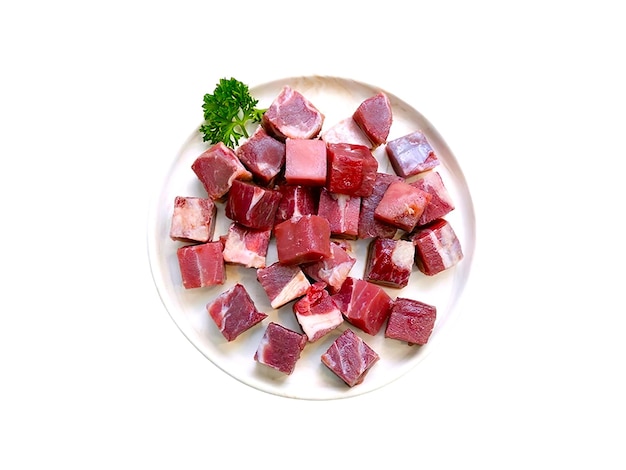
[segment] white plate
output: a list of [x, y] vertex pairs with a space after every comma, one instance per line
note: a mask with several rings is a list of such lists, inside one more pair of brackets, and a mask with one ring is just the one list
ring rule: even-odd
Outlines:
[[[286, 376], [254, 361], [253, 357], [267, 324], [272, 320], [297, 331], [301, 331], [292, 312], [290, 303], [278, 310], [272, 309], [265, 293], [257, 282], [255, 270], [236, 266], [227, 266], [227, 283], [220, 286], [187, 290], [182, 287], [176, 252], [181, 243], [173, 241], [168, 237], [175, 196], [207, 196], [191, 168], [192, 162], [208, 147], [196, 128], [175, 157], [151, 205], [148, 224], [148, 255], [157, 290], [172, 319], [194, 346], [218, 367], [236, 379], [259, 390], [281, 396], [315, 400], [351, 397], [377, 389], [397, 379], [418, 364], [437, 342], [455, 316], [455, 308], [468, 278], [475, 245], [475, 224], [474, 211], [468, 186], [458, 162], [440, 135], [424, 117], [407, 103], [385, 90], [391, 102], [394, 119], [390, 133], [389, 141], [420, 128], [424, 132], [442, 163], [437, 168], [456, 205], [455, 210], [447, 216], [462, 244], [464, 259], [456, 266], [433, 277], [425, 276], [414, 267], [408, 287], [402, 289], [384, 288], [394, 298], [398, 296], [413, 298], [437, 306], [437, 320], [428, 344], [420, 347], [384, 338], [384, 328], [374, 337], [352, 327], [380, 356], [380, 360], [372, 367], [362, 383], [351, 389], [321, 363], [320, 356], [346, 327], [351, 327], [348, 323], [314, 343], [307, 344], [292, 374]], [[282, 79], [249, 88], [252, 95], [260, 101], [258, 106], [266, 109], [286, 84], [302, 93], [325, 115], [324, 130], [352, 113], [363, 100], [377, 93], [380, 88], [352, 80], [332, 77], [311, 76]], [[225, 340], [205, 310], [206, 304], [238, 281], [246, 286], [258, 309], [268, 314], [268, 318], [230, 343]], [[362, 277], [368, 241], [353, 242], [358, 259], [351, 273], [355, 277]], [[223, 214], [223, 205], [218, 205], [219, 216], [214, 239], [226, 232], [230, 222]], [[394, 173], [381, 146], [374, 153], [379, 162], [379, 172]], [[267, 260], [268, 265], [276, 260], [275, 246], [271, 244]]]

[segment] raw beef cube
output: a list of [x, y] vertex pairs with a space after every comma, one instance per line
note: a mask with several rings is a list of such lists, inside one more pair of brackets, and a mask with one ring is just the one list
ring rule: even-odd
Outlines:
[[292, 265], [318, 261], [329, 256], [330, 256], [330, 227], [328, 221], [322, 217], [315, 215], [305, 215], [301, 217], [294, 217], [275, 226], [274, 230], [277, 252], [279, 261], [283, 264]]
[[428, 193], [431, 197], [422, 214], [417, 224], [419, 226], [425, 225], [438, 218], [442, 218], [456, 208], [447, 190], [439, 173], [434, 170], [430, 170], [419, 174], [416, 179], [409, 184]]
[[339, 292], [332, 297], [338, 307], [350, 323], [371, 335], [376, 335], [379, 331], [388, 317], [393, 302], [390, 296], [379, 286], [364, 280], [352, 277], [348, 277], [343, 284]]
[[316, 137], [321, 130], [324, 120], [324, 115], [307, 99], [299, 92], [288, 86], [285, 86], [263, 115], [262, 124], [267, 133], [283, 141], [288, 138], [299, 139], [310, 139]]
[[392, 123], [392, 109], [387, 95], [380, 91], [379, 93], [363, 101], [353, 115], [353, 119], [368, 137], [374, 146], [378, 146], [386, 142]]
[[299, 358], [307, 342], [307, 337], [274, 322], [270, 322], [267, 327], [256, 352], [253, 358], [258, 362], [274, 369], [288, 375], [292, 373]]
[[370, 369], [380, 358], [378, 354], [357, 335], [351, 329], [346, 329], [331, 345], [328, 349], [321, 357], [321, 361], [325, 365], [349, 386], [352, 387], [361, 383]]
[[307, 291], [306, 295], [296, 302], [293, 307], [294, 313], [299, 324], [306, 335], [309, 342], [315, 342], [332, 330], [338, 327], [343, 321], [343, 316], [341, 312], [337, 307], [325, 288], [326, 284], [322, 282], [314, 283]]
[[294, 217], [299, 217], [304, 215], [317, 213], [317, 203], [318, 197], [316, 189], [310, 186], [292, 185], [283, 184], [275, 187], [276, 190], [280, 192], [282, 196], [276, 213], [275, 224], [279, 223]]
[[340, 121], [322, 133], [320, 138], [327, 143], [344, 143], [362, 145], [372, 149], [372, 144], [368, 137], [361, 129], [351, 116]]
[[356, 196], [368, 197], [372, 193], [378, 167], [378, 162], [368, 147], [360, 145], [341, 143], [335, 144], [327, 144], [328, 164], [328, 172], [326, 188], [331, 192]]
[[259, 323], [267, 317], [265, 313], [258, 311], [244, 286], [238, 283], [218, 296], [211, 302], [206, 305], [207, 312], [213, 320], [226, 340], [230, 342], [234, 340], [241, 334]]
[[436, 167], [440, 162], [433, 149], [424, 134], [419, 130], [388, 142], [386, 146], [386, 152], [390, 162], [396, 173], [405, 178]]
[[295, 265], [283, 265], [278, 262], [266, 267], [257, 270], [257, 279], [268, 296], [272, 308], [277, 309], [289, 302], [304, 295], [311, 284], [299, 266]]
[[332, 193], [325, 188], [322, 188], [319, 200], [318, 215], [326, 218], [329, 222], [332, 235], [337, 237], [354, 239], [357, 238], [361, 198], [357, 196], [352, 196], [344, 194]]
[[358, 238], [362, 239], [374, 237], [387, 238], [393, 238], [398, 235], [399, 229], [391, 225], [382, 222], [375, 219], [374, 214], [376, 208], [383, 197], [388, 187], [392, 182], [403, 181], [400, 176], [383, 173], [377, 173], [372, 194], [370, 196], [362, 198], [359, 220]]
[[434, 326], [436, 318], [436, 307], [424, 303], [413, 299], [403, 298], [396, 298], [391, 311], [385, 332], [385, 337], [407, 342], [411, 345], [416, 344], [423, 345], [428, 342]]
[[398, 240], [377, 238], [371, 241], [369, 246], [368, 257], [365, 268], [364, 279], [371, 282], [389, 287], [400, 288], [407, 286], [413, 268], [415, 253], [415, 248], [412, 242], [407, 240]]
[[191, 168], [197, 176], [204, 187], [209, 197], [215, 200], [219, 200], [223, 198], [230, 189], [233, 181], [237, 179], [246, 180], [252, 180], [252, 175], [243, 165], [237, 157], [234, 151], [220, 142], [212, 146], [198, 157], [193, 163]]
[[327, 154], [326, 145], [322, 140], [316, 139], [311, 140], [295, 139], [287, 139], [285, 144], [286, 150], [285, 173], [285, 179], [288, 184], [294, 185], [317, 186], [324, 186], [326, 183], [327, 171]]
[[280, 172], [285, 162], [285, 144], [282, 142], [268, 135], [260, 125], [252, 136], [245, 142], [237, 148], [236, 154], [239, 159], [254, 176], [257, 182], [264, 185], [268, 185]]
[[463, 256], [461, 245], [451, 225], [444, 219], [438, 219], [430, 224], [415, 231], [411, 238], [416, 248], [415, 259], [416, 264], [420, 271], [427, 275], [434, 275], [455, 265], [462, 260]]
[[208, 242], [203, 244], [189, 245], [178, 248], [177, 255], [184, 289], [189, 289], [222, 284], [226, 281], [226, 276], [224, 262], [222, 254], [222, 243], [218, 241], [214, 242]]
[[282, 195], [277, 191], [261, 187], [251, 183], [235, 180], [233, 183], [225, 208], [225, 215], [230, 219], [246, 227], [255, 229], [264, 230], [270, 229], [274, 226], [275, 215]]
[[395, 182], [390, 184], [374, 212], [374, 217], [378, 220], [406, 231], [411, 232], [416, 226], [418, 221], [431, 197], [429, 194], [405, 182]]
[[170, 228], [170, 238], [173, 240], [203, 242], [211, 241], [213, 237], [215, 225], [216, 207], [212, 199], [208, 198], [190, 197], [176, 196], [174, 203], [173, 215]]
[[331, 256], [314, 263], [303, 265], [303, 269], [304, 273], [316, 281], [325, 282], [328, 286], [328, 290], [332, 293], [338, 292], [356, 262], [356, 258], [351, 253], [351, 249], [350, 244], [331, 241]]
[[224, 247], [223, 256], [225, 262], [239, 264], [249, 268], [261, 268], [266, 266], [266, 257], [271, 236], [271, 229], [263, 230], [250, 229], [234, 222], [230, 226], [224, 241]]

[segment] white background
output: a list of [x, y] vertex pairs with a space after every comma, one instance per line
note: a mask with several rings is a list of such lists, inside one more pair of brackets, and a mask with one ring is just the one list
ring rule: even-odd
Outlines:
[[[243, 468], [419, 467], [424, 468], [625, 468], [624, 295], [623, 169], [625, 125], [624, 16], [614, 2], [396, 2], [194, 2], [74, 2], [4, 2], [0, 8], [0, 159], [2, 303], [0, 318], [0, 468], [158, 468], [199, 469], [227, 465]], [[162, 305], [151, 278], [146, 248], [148, 206], [171, 159], [201, 118], [201, 99], [221, 77], [232, 76], [252, 85], [282, 77], [313, 74], [343, 76], [379, 85], [412, 104], [435, 125], [459, 160], [472, 191], [477, 217], [477, 246], [472, 274], [461, 303], [461, 315], [443, 343], [412, 372], [383, 389], [349, 400], [310, 402], [275, 397], [244, 386], [217, 369], [183, 337]]]

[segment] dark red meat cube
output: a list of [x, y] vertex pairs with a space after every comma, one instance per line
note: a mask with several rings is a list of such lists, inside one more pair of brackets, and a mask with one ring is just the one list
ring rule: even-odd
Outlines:
[[329, 256], [330, 256], [330, 227], [328, 221], [322, 217], [315, 215], [305, 215], [301, 217], [295, 217], [279, 224], [275, 226], [274, 231], [278, 258], [281, 263], [291, 265], [318, 261]]
[[374, 217], [381, 222], [391, 225], [406, 231], [411, 232], [416, 226], [431, 196], [427, 193], [405, 182], [393, 182], [389, 186], [375, 210]]
[[208, 198], [190, 197], [176, 196], [174, 203], [174, 207], [170, 230], [170, 236], [171, 240], [202, 242], [206, 242], [211, 241], [214, 233], [216, 211], [216, 207], [212, 199]]
[[407, 286], [413, 268], [415, 253], [415, 247], [411, 241], [403, 240], [384, 239], [378, 238], [371, 241], [369, 246], [368, 257], [365, 268], [364, 279], [370, 282], [390, 287], [399, 288]]
[[271, 229], [262, 230], [251, 229], [236, 223], [230, 225], [227, 235], [224, 238], [224, 249], [223, 254], [224, 260], [228, 263], [240, 264], [248, 268], [260, 268], [265, 267], [267, 253], [271, 236]]
[[257, 269], [257, 279], [268, 296], [272, 308], [277, 309], [289, 302], [304, 295], [311, 284], [301, 269], [298, 265], [284, 265], [278, 262], [265, 268]]
[[436, 319], [436, 307], [424, 303], [413, 299], [403, 298], [398, 298], [394, 301], [385, 332], [385, 337], [407, 342], [411, 344], [423, 345], [427, 343], [431, 335]]
[[379, 286], [364, 280], [352, 277], [348, 277], [344, 282], [339, 292], [332, 296], [335, 303], [350, 323], [371, 335], [376, 335], [379, 331], [388, 317], [393, 302], [390, 296]]
[[212, 146], [200, 155], [194, 162], [191, 168], [197, 176], [210, 198], [216, 200], [222, 199], [228, 192], [234, 180], [238, 179], [245, 180], [252, 180], [252, 175], [243, 165], [237, 157], [234, 151], [220, 142]]
[[353, 119], [368, 137], [374, 146], [380, 145], [386, 142], [392, 123], [392, 109], [387, 95], [380, 91], [379, 93], [363, 101], [359, 106], [353, 115]]
[[232, 220], [248, 228], [264, 230], [273, 228], [276, 212], [282, 195], [277, 191], [261, 187], [251, 183], [235, 180], [232, 185], [225, 208], [225, 215]]
[[299, 92], [288, 86], [285, 86], [263, 115], [262, 124], [267, 133], [283, 141], [288, 138], [299, 139], [310, 139], [316, 137], [321, 130], [324, 120], [324, 115], [306, 98]]
[[417, 224], [419, 226], [423, 226], [438, 218], [442, 218], [456, 208], [454, 203], [444, 184], [440, 174], [433, 170], [419, 173], [416, 179], [409, 184], [415, 187], [426, 192], [431, 196]]
[[317, 281], [326, 283], [330, 292], [334, 293], [338, 292], [356, 262], [356, 258], [351, 253], [350, 244], [331, 241], [331, 256], [314, 263], [303, 265], [303, 270], [306, 275]]
[[283, 184], [275, 187], [275, 190], [279, 191], [282, 196], [276, 213], [275, 222], [276, 224], [294, 217], [299, 217], [303, 215], [313, 214], [317, 214], [317, 206], [318, 194], [316, 188], [308, 186], [294, 185], [289, 185]]
[[258, 362], [283, 373], [289, 375], [294, 371], [296, 365], [307, 342], [307, 337], [303, 334], [291, 330], [281, 325], [271, 321], [268, 325], [255, 354], [254, 359]]
[[178, 248], [177, 255], [184, 289], [189, 289], [224, 284], [226, 277], [224, 262], [222, 254], [222, 243], [218, 241], [214, 242], [208, 242], [203, 244], [189, 245]]
[[362, 198], [361, 207], [359, 217], [358, 238], [363, 239], [374, 237], [389, 238], [394, 238], [399, 232], [398, 228], [388, 224], [376, 220], [374, 214], [376, 208], [383, 197], [388, 187], [392, 182], [399, 181], [404, 181], [400, 176], [383, 173], [377, 173], [372, 194], [370, 196]]
[[328, 166], [328, 172], [326, 188], [331, 192], [356, 196], [366, 197], [372, 194], [373, 189], [378, 167], [378, 162], [368, 147], [360, 145], [341, 143], [331, 144], [327, 144]]
[[286, 139], [285, 179], [287, 183], [293, 185], [316, 186], [324, 186], [326, 183], [327, 171], [327, 151], [325, 142], [318, 139]]
[[396, 173], [405, 178], [436, 167], [440, 162], [432, 147], [424, 134], [420, 131], [417, 131], [388, 142], [386, 146], [386, 152], [390, 162]]
[[351, 329], [346, 329], [331, 345], [328, 349], [321, 357], [321, 361], [326, 366], [349, 386], [352, 387], [361, 383], [371, 368], [380, 358], [378, 354], [357, 335]]
[[326, 284], [322, 282], [318, 282], [309, 287], [305, 296], [294, 303], [293, 308], [294, 313], [299, 324], [306, 335], [309, 342], [314, 342], [339, 326], [343, 321], [343, 316], [341, 312], [337, 307], [325, 288]]
[[282, 142], [268, 135], [260, 125], [253, 135], [245, 142], [237, 148], [236, 155], [249, 171], [253, 174], [256, 181], [264, 185], [268, 185], [280, 172], [285, 162], [285, 144]]
[[352, 196], [344, 194], [332, 193], [325, 188], [321, 189], [317, 214], [327, 219], [329, 222], [332, 235], [339, 238], [346, 238], [353, 239], [357, 238], [358, 232], [359, 217], [361, 202], [361, 198], [357, 196]]
[[236, 284], [231, 288], [221, 294], [206, 306], [206, 310], [228, 342], [233, 341], [241, 334], [259, 323], [268, 316], [264, 313], [258, 311], [244, 286], [240, 284]]
[[417, 229], [411, 237], [416, 248], [415, 259], [416, 264], [420, 271], [427, 275], [434, 275], [447, 269], [452, 267], [462, 260], [463, 256], [461, 244], [449, 222], [444, 219], [438, 219], [430, 224], [422, 228]]

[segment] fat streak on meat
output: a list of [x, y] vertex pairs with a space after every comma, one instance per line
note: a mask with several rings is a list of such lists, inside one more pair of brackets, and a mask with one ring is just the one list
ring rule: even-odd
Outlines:
[[224, 249], [223, 253], [224, 261], [228, 263], [240, 264], [248, 268], [261, 268], [265, 267], [267, 253], [271, 236], [271, 229], [263, 230], [250, 229], [234, 222], [230, 226], [227, 234], [224, 238]]
[[225, 208], [225, 215], [230, 219], [248, 228], [263, 230], [271, 229], [274, 225], [275, 217], [281, 197], [280, 192], [270, 189], [261, 187], [252, 183], [235, 180], [233, 182]]
[[324, 258], [318, 262], [306, 264], [302, 268], [305, 274], [316, 281], [325, 283], [329, 292], [334, 293], [338, 292], [345, 280], [349, 275], [352, 268], [356, 262], [356, 258], [353, 255], [349, 242], [338, 242], [333, 240], [331, 243], [331, 256]]
[[339, 238], [344, 238], [355, 239], [358, 235], [358, 228], [361, 203], [361, 198], [357, 196], [352, 196], [344, 194], [333, 193], [322, 187], [319, 200], [318, 215], [326, 218], [329, 222], [332, 236]]
[[245, 287], [238, 283], [221, 294], [211, 302], [206, 305], [207, 311], [226, 340], [230, 342], [234, 340], [240, 335], [265, 319], [268, 315], [257, 310]]
[[326, 284], [322, 282], [317, 282], [308, 288], [305, 295], [300, 299], [294, 303], [293, 308], [294, 313], [299, 324], [310, 342], [316, 341], [343, 323], [343, 316], [341, 312], [337, 307], [326, 289]]
[[459, 240], [450, 223], [444, 219], [437, 219], [428, 225], [415, 231], [410, 237], [416, 248], [415, 258], [416, 264], [420, 271], [427, 275], [431, 276], [450, 268], [454, 266], [463, 259], [463, 251]]
[[257, 270], [257, 279], [269, 298], [272, 308], [277, 309], [289, 302], [305, 295], [311, 284], [301, 269], [298, 265], [284, 265], [277, 262], [265, 268], [261, 268]]
[[292, 374], [304, 348], [307, 342], [307, 336], [291, 330], [275, 322], [270, 322], [267, 327], [265, 332], [254, 355], [254, 360], [269, 367], [288, 375]]
[[321, 357], [322, 363], [328, 367], [331, 371], [345, 382], [348, 386], [352, 387], [363, 382], [367, 374], [371, 368], [381, 357], [355, 333], [350, 329], [346, 329], [331, 345]]
[[297, 139], [311, 139], [317, 136], [320, 132], [322, 128], [324, 120], [324, 115], [306, 98], [299, 92], [288, 86], [284, 86], [280, 93], [271, 104], [264, 114], [261, 123], [267, 133], [283, 141], [288, 138]]
[[260, 125], [251, 137], [236, 149], [235, 153], [240, 160], [253, 175], [256, 181], [261, 184], [266, 185], [270, 184], [273, 180], [280, 172], [285, 162], [285, 144], [282, 142], [268, 135]]
[[196, 242], [206, 242], [211, 241], [214, 234], [216, 212], [217, 212], [215, 204], [212, 199], [208, 198], [191, 197], [175, 196], [174, 206], [170, 229], [170, 238], [175, 241]]
[[220, 142], [212, 146], [200, 155], [193, 163], [191, 167], [211, 199], [220, 200], [227, 194], [235, 180], [251, 180], [253, 176], [243, 165], [237, 157], [234, 151]]
[[394, 288], [401, 288], [407, 286], [413, 269], [415, 253], [415, 247], [411, 241], [376, 238], [370, 242], [364, 275], [364, 279], [370, 282]]
[[198, 288], [222, 284], [226, 281], [226, 275], [222, 251], [222, 243], [219, 241], [193, 245], [185, 245], [177, 249], [177, 256], [184, 289]]

